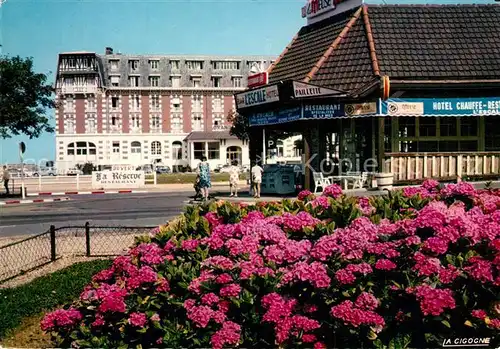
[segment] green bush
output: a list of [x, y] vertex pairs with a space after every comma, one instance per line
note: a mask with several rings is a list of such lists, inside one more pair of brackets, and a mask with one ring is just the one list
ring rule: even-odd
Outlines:
[[54, 308], [60, 305], [71, 301], [78, 297], [86, 284], [90, 282], [92, 275], [111, 266], [111, 260], [95, 260], [93, 261], [77, 263], [71, 266], [42, 277], [38, 278], [27, 284], [14, 288], [0, 289], [0, 339], [10, 330], [13, 329], [19, 325], [23, 318], [35, 315]]

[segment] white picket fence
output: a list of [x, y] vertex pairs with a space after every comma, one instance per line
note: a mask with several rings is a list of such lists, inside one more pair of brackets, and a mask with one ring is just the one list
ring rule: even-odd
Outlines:
[[[91, 189], [92, 185], [92, 175], [82, 175], [78, 174], [73, 176], [33, 176], [24, 178], [24, 184], [28, 191], [29, 192], [37, 191], [39, 192], [50, 191], [57, 188], [63, 189], [74, 190], [78, 191], [82, 189]], [[22, 178], [18, 176], [12, 176], [9, 186], [16, 189], [22, 187]], [[155, 172], [153, 174], [145, 176], [145, 184], [150, 185], [157, 185], [157, 176]]]
[[461, 178], [469, 176], [490, 176], [488, 177], [500, 176], [500, 152], [484, 152], [480, 153], [395, 153], [387, 154], [385, 161], [385, 171], [394, 174], [394, 181], [403, 181], [422, 180], [427, 178], [442, 179], [450, 179]]

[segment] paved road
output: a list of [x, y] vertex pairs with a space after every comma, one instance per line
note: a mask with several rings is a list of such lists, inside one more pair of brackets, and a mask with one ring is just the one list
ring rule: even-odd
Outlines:
[[88, 221], [91, 225], [112, 226], [154, 226], [163, 223], [179, 214], [192, 193], [188, 192], [181, 193], [149, 193], [145, 194], [89, 195], [69, 196], [72, 200], [64, 202], [13, 206], [0, 206], [0, 237], [40, 233], [46, 231], [52, 224], [57, 227], [67, 225], [83, 225]]

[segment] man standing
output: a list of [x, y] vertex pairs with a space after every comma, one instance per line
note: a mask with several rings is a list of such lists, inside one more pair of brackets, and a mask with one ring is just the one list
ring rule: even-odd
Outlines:
[[3, 168], [2, 177], [4, 185], [6, 191], [6, 195], [9, 195], [10, 193], [8, 184], [9, 184], [10, 177], [10, 173], [8, 170], [6, 165], [4, 165]]
[[260, 198], [260, 192], [261, 188], [262, 178], [263, 169], [255, 162], [254, 163], [251, 172], [253, 185], [254, 195], [255, 198]]

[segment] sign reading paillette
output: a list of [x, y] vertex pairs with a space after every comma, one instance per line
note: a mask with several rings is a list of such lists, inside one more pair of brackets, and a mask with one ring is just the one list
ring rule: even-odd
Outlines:
[[145, 186], [145, 171], [105, 171], [101, 172], [92, 172], [92, 185], [93, 189], [119, 189], [140, 188]]

